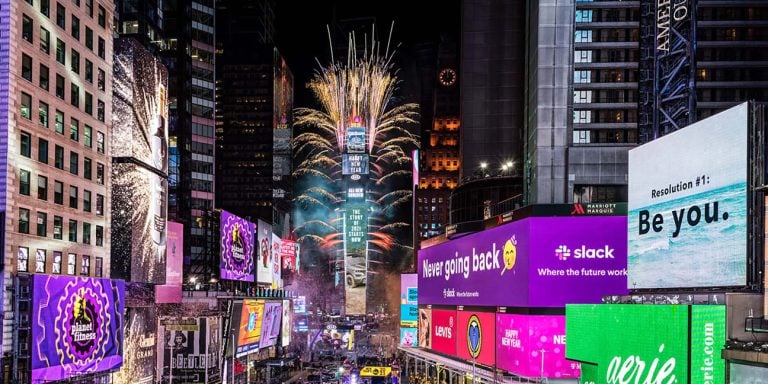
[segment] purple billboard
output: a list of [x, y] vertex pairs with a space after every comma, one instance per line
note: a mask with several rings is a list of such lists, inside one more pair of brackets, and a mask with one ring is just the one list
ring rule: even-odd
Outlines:
[[568, 303], [599, 303], [604, 295], [626, 295], [627, 239], [627, 220], [625, 216], [592, 216], [588, 217], [535, 217], [527, 218], [420, 250], [418, 256], [419, 304], [537, 307], [561, 307]]
[[261, 333], [260, 348], [263, 348], [275, 345], [279, 336], [281, 328], [282, 302], [266, 301], [264, 305], [262, 328]]
[[39, 274], [33, 276], [32, 317], [32, 382], [43, 382], [61, 380], [84, 374], [110, 370], [118, 368], [123, 364], [122, 350], [124, 323], [124, 282], [120, 280], [45, 275]]
[[221, 275], [221, 279], [254, 282], [254, 249], [253, 245], [254, 239], [254, 227], [253, 223], [232, 214], [223, 210], [221, 212], [221, 261], [220, 265]]

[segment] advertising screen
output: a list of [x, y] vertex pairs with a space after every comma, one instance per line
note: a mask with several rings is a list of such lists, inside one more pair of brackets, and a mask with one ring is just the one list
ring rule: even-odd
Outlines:
[[282, 302], [267, 301], [264, 305], [264, 313], [261, 334], [261, 338], [259, 347], [263, 348], [275, 345], [277, 341], [281, 328]]
[[418, 294], [417, 283], [418, 279], [416, 274], [401, 274], [401, 282], [400, 319], [400, 326], [403, 327], [409, 328], [417, 327], [418, 317]]
[[256, 249], [257, 267], [257, 282], [259, 283], [272, 284], [273, 279], [272, 266], [273, 262], [272, 251], [272, 226], [263, 221], [258, 220], [257, 225], [257, 245]]
[[32, 277], [32, 325], [31, 374], [32, 382], [56, 381], [84, 374], [118, 369], [123, 364], [124, 299], [124, 282], [120, 280], [59, 276], [37, 274]]
[[560, 307], [568, 303], [600, 303], [603, 295], [626, 294], [626, 218], [622, 216], [592, 216], [588, 217], [537, 217], [527, 218], [420, 250], [418, 257], [419, 304], [505, 306]]
[[344, 277], [345, 287], [345, 302], [347, 314], [366, 314], [367, 256], [368, 216], [367, 206], [363, 205], [347, 203], [344, 220], [345, 273]]
[[228, 280], [236, 280], [253, 282], [254, 278], [254, 229], [252, 223], [223, 210], [221, 212], [221, 264], [221, 278]]
[[183, 224], [169, 221], [167, 228], [166, 267], [165, 284], [156, 286], [156, 303], [181, 303], [182, 297], [182, 291], [183, 251], [183, 241], [184, 229]]
[[296, 241], [287, 239], [282, 239], [281, 253], [282, 265], [282, 269], [287, 271], [296, 272]]
[[260, 344], [264, 311], [264, 300], [243, 300], [242, 306], [239, 312], [238, 333], [236, 357], [241, 357], [258, 350]]
[[302, 314], [306, 312], [306, 296], [299, 296], [294, 299], [294, 313], [298, 314]]
[[400, 328], [400, 346], [405, 347], [418, 347], [418, 339], [417, 335], [418, 329], [416, 328]]
[[567, 378], [578, 378], [580, 374], [579, 363], [566, 360], [565, 355], [566, 344], [565, 329], [565, 316], [551, 315], [536, 315], [496, 314], [496, 355], [497, 367], [512, 373], [526, 377]]
[[466, 360], [489, 366], [494, 366], [495, 362], [495, 313], [470, 311], [458, 311], [457, 348], [457, 356]]
[[157, 320], [157, 313], [155, 307], [128, 307], [126, 311], [126, 321], [124, 331], [124, 360], [121, 369], [113, 375], [113, 384], [148, 384], [155, 383]]
[[162, 382], [172, 382], [176, 384], [192, 384], [201, 382], [214, 384], [221, 383], [220, 355], [222, 342], [219, 317], [200, 317], [198, 318], [161, 318], [158, 332], [159, 352], [157, 361], [158, 367], [158, 372], [162, 372]]
[[280, 237], [273, 233], [272, 236], [272, 267], [271, 265], [272, 273], [272, 288], [275, 289], [282, 288], [282, 261], [281, 257], [282, 247], [282, 241]]
[[629, 151], [629, 228], [628, 285], [630, 289], [655, 288], [742, 286], [746, 284], [747, 241], [747, 156], [748, 104], [744, 103]]
[[293, 317], [293, 312], [292, 308], [291, 301], [287, 300], [283, 300], [282, 305], [282, 316], [281, 339], [281, 346], [285, 347], [289, 345], [291, 340], [291, 336]]
[[342, 175], [367, 175], [369, 172], [369, 158], [367, 154], [342, 154]]
[[456, 356], [458, 335], [459, 330], [457, 327], [458, 323], [456, 311], [450, 310], [439, 310], [435, 309], [431, 311], [430, 328], [431, 332], [427, 335], [428, 339], [429, 348], [435, 351], [451, 355]]
[[648, 380], [655, 382], [686, 382], [690, 371], [692, 382], [724, 382], [725, 363], [720, 357], [720, 349], [725, 343], [725, 306], [609, 304], [599, 305], [567, 305], [566, 312], [567, 358], [596, 365], [599, 382], [633, 382], [645, 378], [648, 374], [637, 370], [619, 369], [619, 367], [631, 366], [633, 361], [656, 362], [659, 369]]
[[347, 142], [347, 153], [362, 153], [366, 152], [366, 131], [365, 127], [355, 125], [347, 128], [346, 140]]

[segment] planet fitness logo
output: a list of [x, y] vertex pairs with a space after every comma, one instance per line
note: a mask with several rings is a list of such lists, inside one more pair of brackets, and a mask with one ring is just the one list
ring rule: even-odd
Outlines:
[[223, 224], [222, 231], [222, 247], [225, 251], [225, 255], [224, 259], [225, 269], [231, 271], [237, 277], [243, 277], [249, 275], [253, 269], [252, 242], [253, 235], [249, 226], [243, 223], [242, 220], [234, 216], [229, 216]]
[[477, 315], [472, 315], [469, 319], [467, 327], [467, 343], [468, 351], [471, 357], [475, 359], [479, 356], [481, 352], [482, 340], [482, 329], [480, 321]]
[[112, 319], [109, 313], [109, 298], [101, 282], [97, 280], [89, 280], [84, 285], [84, 279], [77, 279], [70, 282], [64, 287], [64, 291], [56, 306], [55, 331], [56, 338], [55, 342], [57, 353], [64, 364], [68, 358], [75, 366], [84, 366], [93, 361], [100, 361], [106, 355], [106, 345], [110, 339], [109, 330]]

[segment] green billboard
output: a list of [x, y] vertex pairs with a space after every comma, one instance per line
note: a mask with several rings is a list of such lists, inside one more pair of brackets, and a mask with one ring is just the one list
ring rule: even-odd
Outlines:
[[724, 373], [725, 363], [720, 357], [720, 351], [725, 343], [725, 306], [604, 304], [600, 305], [567, 305], [566, 310], [566, 336], [568, 341], [566, 358], [597, 366], [596, 372], [592, 371], [590, 381], [595, 384], [630, 383], [724, 383], [725, 377]]

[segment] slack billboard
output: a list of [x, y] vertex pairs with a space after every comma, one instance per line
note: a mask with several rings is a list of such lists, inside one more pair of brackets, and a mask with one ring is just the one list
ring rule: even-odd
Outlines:
[[495, 313], [487, 312], [465, 311], [457, 311], [458, 322], [457, 357], [492, 367], [495, 363]]
[[122, 354], [124, 323], [124, 282], [120, 280], [44, 275], [38, 274], [33, 276], [32, 314], [32, 346], [31, 350], [32, 382], [44, 382], [61, 380], [84, 374], [112, 370], [120, 367], [123, 362]]
[[440, 244], [418, 251], [419, 304], [536, 307], [561, 307], [568, 303], [600, 303], [603, 295], [621, 295], [627, 293], [626, 276], [627, 223], [625, 216], [593, 216], [589, 217], [531, 217]]

